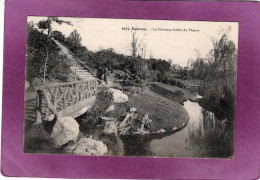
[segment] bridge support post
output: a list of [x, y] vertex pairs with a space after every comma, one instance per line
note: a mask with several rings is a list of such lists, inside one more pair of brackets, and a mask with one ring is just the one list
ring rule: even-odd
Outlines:
[[42, 123], [41, 111], [42, 107], [42, 94], [40, 90], [37, 91], [36, 106], [36, 120], [34, 124], [38, 124]]

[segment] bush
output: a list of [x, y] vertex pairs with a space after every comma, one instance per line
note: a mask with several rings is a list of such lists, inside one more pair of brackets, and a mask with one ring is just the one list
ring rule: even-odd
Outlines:
[[81, 118], [83, 123], [82, 125], [83, 127], [87, 124], [85, 123], [97, 123], [102, 115], [103, 114], [104, 114], [107, 108], [111, 105], [112, 105], [113, 100], [113, 96], [111, 92], [106, 91], [102, 91], [97, 94], [96, 101], [92, 108], [83, 115], [83, 118]]
[[118, 104], [114, 104], [115, 108], [113, 111], [110, 111], [105, 114], [106, 117], [116, 118], [119, 119], [124, 118], [128, 111], [129, 113], [130, 109], [130, 108], [127, 103], [116, 103]]
[[148, 89], [147, 85], [144, 83], [138, 86], [127, 86], [123, 87], [123, 92], [128, 95], [131, 96], [133, 96], [137, 94], [141, 94], [145, 93]]
[[102, 110], [105, 110], [112, 104], [113, 100], [113, 96], [111, 92], [107, 91], [102, 91], [97, 94], [96, 103]]
[[158, 81], [158, 80], [157, 76], [159, 72], [157, 71], [151, 71], [150, 74], [151, 75], [147, 77], [147, 80], [151, 82], [154, 82]]
[[170, 85], [175, 86], [177, 82], [175, 81], [177, 80], [171, 79], [170, 78], [169, 83]]
[[69, 77], [71, 73], [70, 67], [66, 64], [65, 57], [59, 54], [59, 47], [46, 35], [40, 32], [32, 23], [28, 23], [27, 28], [27, 46], [26, 53], [27, 51], [26, 62], [26, 80], [31, 83], [35, 78], [43, 79], [45, 67], [45, 63], [47, 62], [46, 73], [46, 80], [52, 81], [55, 80], [59, 80], [64, 82], [69, 81]]
[[181, 91], [183, 90], [178, 90], [173, 93], [177, 96], [183, 96], [185, 94]]
[[124, 78], [126, 74], [124, 71], [119, 70], [115, 70], [114, 73], [116, 75], [114, 75], [116, 79], [124, 79]]
[[162, 82], [166, 84], [169, 82], [169, 78], [168, 77], [164, 72], [161, 72], [157, 74], [157, 80], [160, 82]]
[[121, 90], [122, 92], [123, 88], [120, 84], [114, 84], [113, 87], [115, 89]]

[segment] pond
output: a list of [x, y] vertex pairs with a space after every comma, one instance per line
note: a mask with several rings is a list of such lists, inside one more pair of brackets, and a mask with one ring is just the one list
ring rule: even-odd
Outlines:
[[137, 136], [125, 136], [121, 137], [123, 142], [124, 148], [124, 156], [145, 156], [168, 157], [187, 157], [220, 158], [232, 158], [233, 154], [233, 130], [227, 124], [227, 119], [217, 119], [213, 113], [206, 110], [202, 107], [196, 102], [186, 101], [184, 103], [184, 107], [187, 111], [190, 117], [189, 121], [187, 125], [181, 129], [174, 132], [168, 133], [164, 133], [155, 135]]

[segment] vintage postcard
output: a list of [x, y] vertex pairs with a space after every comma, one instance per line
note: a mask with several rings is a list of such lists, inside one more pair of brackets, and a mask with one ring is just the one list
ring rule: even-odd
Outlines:
[[234, 138], [238, 37], [238, 22], [185, 21], [90, 18], [53, 17], [27, 16], [26, 72], [24, 110], [24, 136], [23, 149], [24, 153], [63, 154], [106, 156], [184, 157], [195, 158], [234, 158]]

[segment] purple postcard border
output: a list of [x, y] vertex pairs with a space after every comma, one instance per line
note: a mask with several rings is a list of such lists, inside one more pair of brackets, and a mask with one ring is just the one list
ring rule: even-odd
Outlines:
[[[194, 179], [257, 179], [259, 175], [260, 164], [259, 129], [260, 86], [259, 82], [260, 56], [260, 4], [256, 2], [194, 2], [146, 1], [86, 0], [7, 0], [5, 11], [4, 44], [3, 106], [2, 111], [2, 146], [1, 157], [3, 175], [7, 176], [30, 177], [82, 178], [134, 178], [145, 179], [149, 178]], [[237, 89], [235, 142], [235, 156], [233, 160], [217, 159], [162, 158], [130, 157], [102, 157], [88, 156], [23, 154], [23, 122], [25, 65], [26, 45], [26, 19], [28, 15], [48, 16], [84, 17], [101, 18], [145, 19], [211, 21], [232, 21], [239, 22], [238, 74]]]

